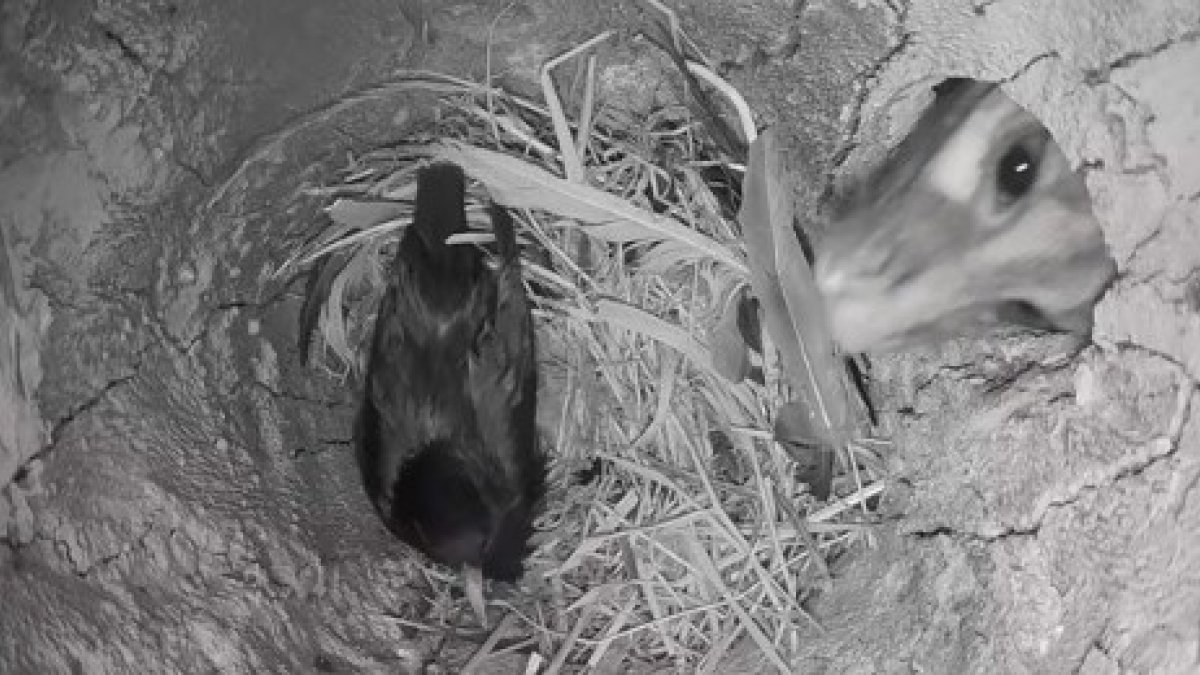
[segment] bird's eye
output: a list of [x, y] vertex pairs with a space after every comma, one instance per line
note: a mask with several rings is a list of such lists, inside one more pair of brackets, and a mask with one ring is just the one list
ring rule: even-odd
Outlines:
[[1018, 142], [1011, 147], [1000, 157], [996, 175], [998, 198], [1002, 206], [1006, 206], [1024, 197], [1034, 185], [1037, 179], [1037, 159], [1027, 144]]

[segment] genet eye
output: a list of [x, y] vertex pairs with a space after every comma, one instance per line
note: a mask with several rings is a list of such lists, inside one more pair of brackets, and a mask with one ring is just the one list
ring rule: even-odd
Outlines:
[[1017, 143], [1007, 150], [1000, 159], [997, 168], [996, 178], [999, 199], [1002, 205], [1007, 205], [1025, 196], [1030, 190], [1037, 180], [1037, 159], [1032, 151], [1023, 143]]

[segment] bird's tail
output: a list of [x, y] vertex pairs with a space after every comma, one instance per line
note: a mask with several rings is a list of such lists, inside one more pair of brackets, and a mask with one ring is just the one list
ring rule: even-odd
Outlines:
[[465, 202], [465, 181], [462, 169], [456, 165], [448, 163], [436, 163], [419, 171], [414, 219], [412, 228], [424, 245], [428, 253], [434, 260], [443, 259], [453, 256], [453, 249], [465, 250], [470, 247], [446, 245], [445, 240], [451, 235], [467, 231], [467, 222], [464, 208]]

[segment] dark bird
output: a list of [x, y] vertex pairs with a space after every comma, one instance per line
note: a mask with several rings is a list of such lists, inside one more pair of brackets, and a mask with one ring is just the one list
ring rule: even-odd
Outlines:
[[356, 451], [365, 489], [385, 524], [394, 534], [438, 563], [465, 570], [470, 602], [484, 622], [481, 576], [512, 582], [522, 574], [536, 508], [544, 492], [546, 466], [536, 438], [537, 377], [532, 316], [521, 278], [519, 254], [511, 217], [504, 208], [492, 205], [491, 215], [499, 257], [498, 270], [489, 269], [483, 252], [472, 244], [446, 244], [448, 236], [467, 232], [463, 170], [451, 164], [434, 164], [419, 172], [414, 221], [402, 238], [392, 266], [393, 279], [379, 307], [366, 373], [366, 390], [356, 429]]

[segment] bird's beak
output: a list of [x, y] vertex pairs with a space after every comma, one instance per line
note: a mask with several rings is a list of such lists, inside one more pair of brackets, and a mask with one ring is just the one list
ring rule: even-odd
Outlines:
[[488, 629], [488, 623], [483, 592], [483, 582], [482, 571], [480, 567], [465, 565], [463, 570], [466, 598], [479, 619], [482, 626]]

